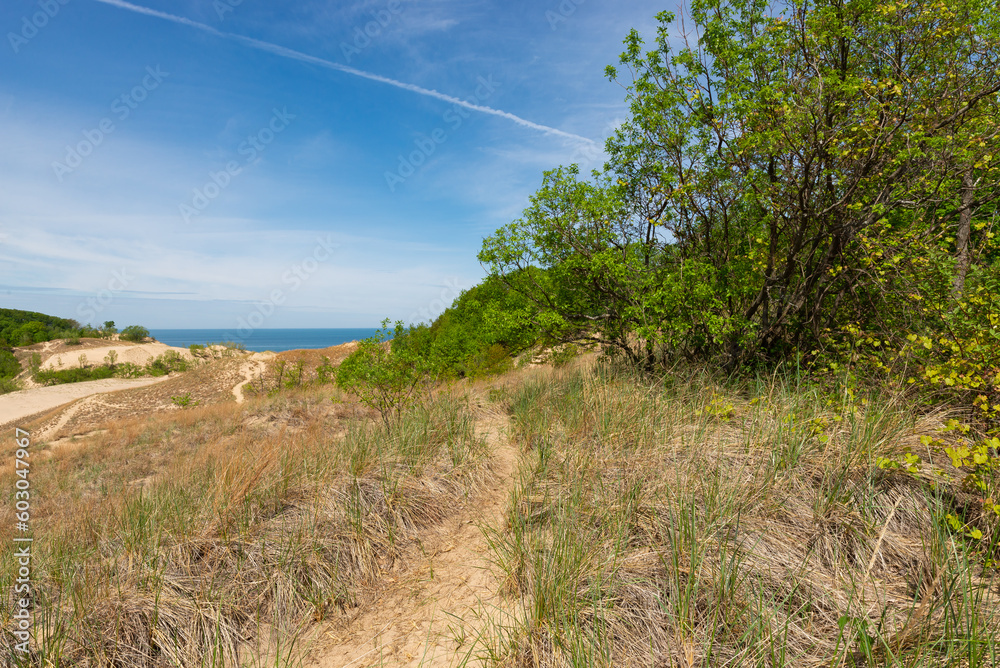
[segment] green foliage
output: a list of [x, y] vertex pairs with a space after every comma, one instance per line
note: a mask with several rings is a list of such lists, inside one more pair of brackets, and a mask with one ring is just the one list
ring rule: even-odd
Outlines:
[[19, 384], [15, 379], [21, 372], [21, 365], [11, 351], [7, 350], [0, 350], [0, 394], [3, 394], [21, 389]]
[[851, 322], [866, 331], [899, 332], [902, 328], [887, 317], [904, 312], [898, 299], [922, 266], [922, 296], [937, 295], [939, 305], [964, 292], [978, 262], [995, 263], [998, 255], [974, 257], [973, 249], [1000, 196], [1000, 161], [995, 161], [1000, 22], [991, 4], [982, 2], [844, 5], [830, 0], [781, 6], [746, 0], [695, 0], [686, 33], [700, 38], [676, 48], [674, 16], [664, 11], [651, 49], [633, 30], [620, 61], [632, 75], [625, 83], [631, 115], [606, 145], [610, 160], [603, 171], [582, 182], [575, 166], [548, 172], [523, 217], [486, 239], [480, 257], [491, 273], [531, 300], [539, 327], [559, 341], [584, 341], [599, 337], [635, 363], [649, 367], [663, 359], [715, 359], [734, 369], [744, 364], [778, 361], [825, 345], [824, 336]]
[[146, 373], [155, 377], [166, 375], [172, 372], [182, 372], [188, 370], [188, 362], [178, 352], [169, 350], [150, 361], [146, 366]]
[[17, 376], [22, 370], [20, 364], [12, 352], [8, 350], [0, 350], [0, 378], [12, 378]]
[[484, 282], [464, 292], [430, 325], [416, 325], [404, 330], [393, 338], [393, 347], [403, 349], [426, 359], [438, 374], [454, 377], [474, 377], [502, 372], [510, 366], [512, 356], [526, 349], [538, 341], [541, 335], [532, 318], [534, 310], [526, 298], [499, 280], [487, 278]]
[[114, 365], [113, 373], [115, 377], [128, 379], [141, 377], [146, 373], [142, 366], [129, 362]]
[[67, 369], [49, 370], [40, 370], [34, 377], [36, 381], [44, 385], [53, 385], [80, 382], [110, 378], [115, 375], [114, 370], [106, 366], [97, 366], [93, 367], [79, 367]]
[[[979, 508], [967, 517], [964, 511], [955, 510], [945, 514], [944, 519], [952, 531], [969, 543], [972, 550], [979, 553], [987, 566], [1000, 567], [1000, 497], [1000, 438], [970, 438], [973, 428], [954, 419], [948, 419], [937, 436], [925, 435], [920, 436], [921, 451], [917, 452], [910, 448], [897, 457], [880, 457], [877, 462], [879, 469], [904, 472], [920, 481], [930, 476], [929, 485], [935, 489], [942, 485], [950, 485], [975, 495]], [[943, 458], [953, 466], [951, 472], [935, 463]]]
[[402, 322], [398, 320], [393, 330], [389, 330], [389, 320], [385, 319], [375, 336], [360, 341], [357, 349], [337, 367], [336, 382], [338, 387], [357, 396], [361, 402], [379, 413], [387, 429], [392, 427], [404, 410], [415, 401], [418, 386], [427, 379], [432, 371], [432, 365], [410, 345], [391, 345], [389, 339], [403, 338], [407, 331]]
[[54, 339], [67, 332], [78, 335], [81, 328], [75, 320], [59, 318], [39, 313], [12, 309], [0, 309], [0, 345], [14, 345], [18, 346], [29, 345]]
[[173, 404], [181, 408], [197, 406], [200, 403], [192, 398], [190, 393], [186, 393], [182, 395], [171, 396], [171, 400]]
[[331, 363], [328, 357], [324, 356], [323, 355], [321, 363], [316, 368], [317, 382], [320, 384], [328, 384], [334, 380], [336, 372], [336, 368]]
[[140, 343], [150, 336], [148, 329], [138, 325], [131, 325], [124, 328], [119, 335], [121, 340], [122, 340]]

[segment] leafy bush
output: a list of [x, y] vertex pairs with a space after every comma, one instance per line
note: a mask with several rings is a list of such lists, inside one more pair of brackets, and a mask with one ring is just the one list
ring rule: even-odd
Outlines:
[[22, 389], [20, 383], [16, 379], [8, 377], [0, 377], [0, 394], [4, 394]]
[[22, 369], [20, 364], [12, 352], [8, 350], [0, 350], [0, 378], [11, 378], [15, 377], [20, 373]]
[[392, 331], [388, 328], [389, 320], [385, 319], [375, 336], [362, 340], [355, 351], [344, 360], [337, 369], [336, 382], [338, 387], [357, 396], [362, 403], [378, 411], [387, 429], [397, 420], [402, 411], [415, 401], [415, 393], [420, 383], [428, 378], [433, 366], [411, 346], [389, 344], [394, 337], [403, 338], [407, 331], [399, 320]]
[[171, 396], [172, 403], [177, 406], [182, 408], [191, 406], [192, 407], [196, 406], [200, 403], [196, 400], [193, 400], [190, 393], [186, 393], [182, 395]]
[[122, 378], [137, 378], [145, 375], [145, 370], [139, 365], [129, 362], [125, 362], [120, 364], [115, 365], [113, 372], [115, 377]]
[[188, 368], [188, 362], [178, 353], [172, 350], [168, 350], [161, 355], [150, 361], [146, 366], [147, 373], [154, 377], [166, 375], [174, 371], [186, 371]]
[[137, 325], [130, 325], [122, 330], [120, 334], [120, 339], [122, 340], [140, 343], [150, 336], [150, 334], [147, 328]]
[[97, 366], [95, 367], [83, 368], [79, 367], [75, 368], [59, 370], [43, 370], [38, 372], [35, 376], [35, 380], [44, 385], [52, 385], [82, 382], [93, 380], [106, 379], [114, 376], [114, 370], [106, 366]]
[[509, 367], [511, 357], [537, 343], [541, 334], [531, 318], [532, 310], [530, 302], [522, 295], [512, 290], [499, 280], [487, 278], [483, 283], [463, 292], [432, 324], [412, 326], [393, 338], [393, 347], [404, 347], [427, 360], [438, 374], [456, 377], [474, 377], [500, 372]]
[[321, 364], [317, 366], [316, 372], [317, 376], [317, 382], [320, 384], [326, 384], [331, 383], [335, 376], [336, 368], [330, 362], [329, 358], [323, 355]]

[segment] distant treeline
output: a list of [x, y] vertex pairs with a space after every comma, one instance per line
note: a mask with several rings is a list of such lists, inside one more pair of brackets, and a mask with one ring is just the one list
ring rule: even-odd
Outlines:
[[[107, 321], [99, 328], [88, 325], [82, 325], [75, 320], [61, 318], [40, 313], [13, 309], [0, 309], [0, 347], [25, 346], [57, 339], [76, 341], [82, 338], [107, 338], [119, 333], [113, 321]], [[145, 327], [132, 325], [121, 330], [120, 339], [139, 342], [150, 335]]]
[[11, 309], [0, 309], [0, 346], [12, 346], [29, 345], [58, 338], [67, 338], [71, 335], [80, 336], [81, 325], [75, 320], [65, 319], [34, 312]]

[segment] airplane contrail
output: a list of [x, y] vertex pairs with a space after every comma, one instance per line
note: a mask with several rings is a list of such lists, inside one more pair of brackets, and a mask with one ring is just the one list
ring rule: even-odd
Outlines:
[[507, 119], [521, 126], [594, 146], [594, 140], [530, 121], [508, 112], [483, 105], [472, 103], [450, 95], [344, 65], [270, 43], [233, 33], [221, 31], [211, 26], [182, 17], [126, 2], [125, 0], [94, 0], [100, 3], [173, 22], [200, 30], [222, 38], [238, 42], [255, 49], [271, 53], [286, 58], [319, 66], [385, 84], [422, 95], [434, 98], [472, 110]]

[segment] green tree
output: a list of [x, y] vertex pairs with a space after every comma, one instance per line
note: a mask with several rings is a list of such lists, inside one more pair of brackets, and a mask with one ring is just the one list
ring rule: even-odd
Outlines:
[[[531, 297], [540, 323], [568, 338], [599, 337], [649, 365], [656, 349], [670, 356], [719, 356], [729, 364], [781, 357], [821, 345], [826, 332], [853, 323], [887, 332], [900, 329], [901, 296], [912, 291], [913, 270], [945, 251], [954, 258], [927, 284], [928, 294], [962, 294], [971, 260], [976, 217], [993, 210], [1000, 191], [997, 163], [1000, 20], [992, 3], [972, 0], [880, 4], [834, 0], [777, 5], [757, 0], [693, 0], [690, 24], [699, 38], [675, 48], [674, 16], [663, 12], [653, 48], [647, 51], [637, 31], [629, 34], [621, 62], [630, 75], [626, 85], [631, 115], [608, 142], [609, 163], [590, 183], [580, 183], [574, 170], [551, 171], [523, 217], [486, 240], [481, 258], [491, 271]], [[545, 281], [518, 279], [529, 266], [544, 269]]]
[[131, 325], [121, 330], [120, 339], [133, 342], [142, 342], [150, 336], [149, 330], [144, 327], [137, 325]]
[[389, 330], [389, 320], [385, 319], [374, 336], [360, 341], [357, 349], [342, 361], [336, 372], [336, 383], [340, 388], [357, 396], [361, 402], [379, 413], [387, 429], [391, 428], [403, 410], [416, 399], [416, 393], [422, 381], [427, 379], [432, 370], [430, 363], [410, 347], [392, 345], [390, 341], [395, 337], [402, 338], [406, 331], [402, 321], [397, 321], [393, 330]]

